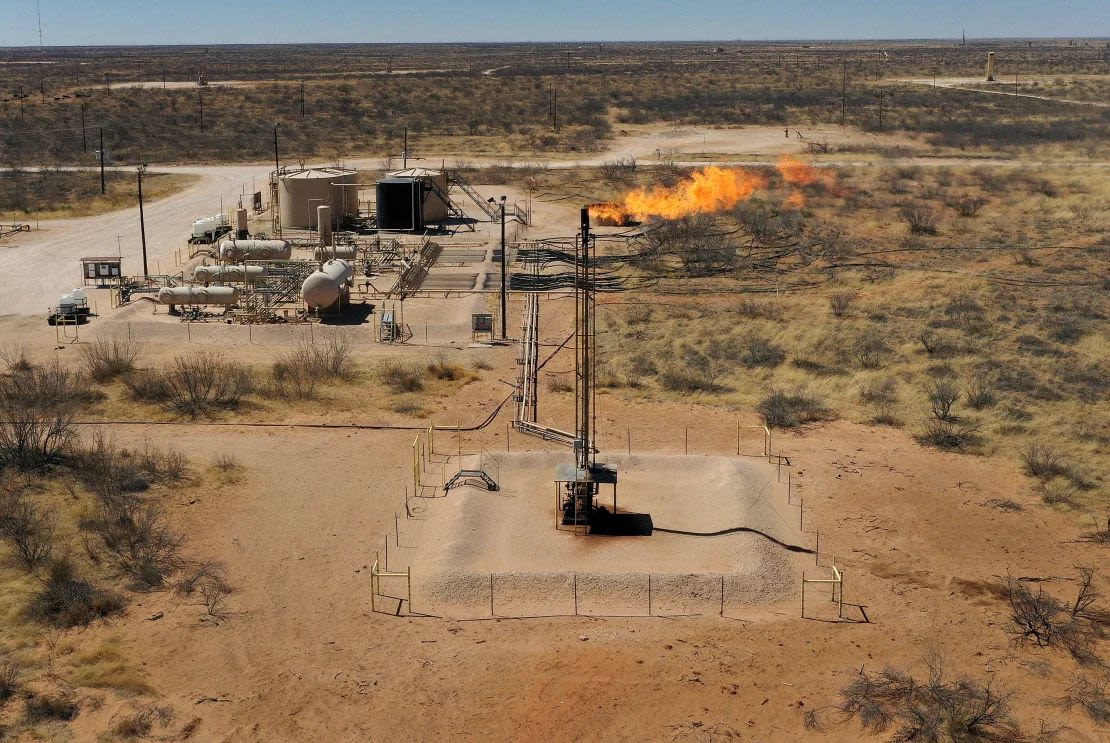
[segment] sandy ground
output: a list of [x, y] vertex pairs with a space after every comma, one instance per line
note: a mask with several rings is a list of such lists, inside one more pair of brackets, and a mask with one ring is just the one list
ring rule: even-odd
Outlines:
[[[171, 730], [194, 724], [196, 739], [219, 741], [368, 740], [860, 740], [854, 725], [807, 733], [801, 722], [806, 709], [825, 707], [860, 668], [877, 669], [887, 664], [917, 668], [926, 644], [940, 646], [955, 668], [1014, 690], [1018, 716], [1034, 729], [1039, 718], [1065, 728], [1061, 740], [1100, 741], [1089, 721], [1054, 705], [1068, 682], [1071, 663], [1055, 651], [1014, 649], [1004, 630], [1005, 608], [994, 588], [1004, 575], [1044, 576], [1048, 590], [1064, 592], [1074, 563], [1098, 564], [1099, 548], [1073, 543], [1078, 529], [1071, 519], [1038, 506], [1015, 465], [923, 451], [905, 433], [839, 423], [781, 441], [791, 457], [793, 477], [805, 499], [807, 530], [820, 528], [823, 556], [846, 570], [846, 623], [818, 592], [811, 596], [814, 619], [799, 620], [796, 606], [769, 609], [755, 621], [717, 617], [567, 617], [463, 622], [370, 612], [368, 567], [402, 504], [401, 486], [412, 460], [405, 433], [176, 428], [129, 428], [125, 435], [172, 441], [201, 465], [219, 451], [235, 451], [247, 466], [247, 480], [188, 500], [169, 498], [164, 506], [190, 535], [190, 551], [225, 561], [236, 586], [229, 618], [217, 625], [200, 621], [201, 608], [162, 592], [143, 597], [112, 625], [81, 631], [83, 641], [118, 633], [164, 704], [177, 712]], [[679, 403], [648, 406], [610, 403], [608, 415], [636, 425], [639, 451], [674, 452], [682, 446], [677, 427], [689, 422], [728, 441], [735, 417]], [[110, 697], [101, 709], [83, 712], [76, 722], [79, 740], [91, 740], [127, 702]], [[990, 507], [990, 498], [1015, 498], [1026, 511], [1002, 513]], [[483, 435], [491, 449], [505, 443], [496, 423]], [[511, 449], [537, 448], [533, 441], [513, 435]], [[460, 406], [481, 402], [472, 388], [457, 401]]]

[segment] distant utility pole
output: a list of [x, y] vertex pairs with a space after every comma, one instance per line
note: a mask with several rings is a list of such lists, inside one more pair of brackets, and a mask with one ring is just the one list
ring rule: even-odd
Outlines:
[[103, 128], [99, 126], [99, 140], [100, 182], [101, 193], [103, 196], [106, 192], [105, 173], [105, 156], [103, 132]]
[[105, 72], [105, 87], [106, 93], [110, 95], [111, 91], [110, 84], [110, 73]]
[[203, 97], [202, 93], [198, 90], [199, 115], [200, 131], [203, 133], [205, 129], [204, 120], [204, 114]]
[[79, 70], [79, 62], [74, 62], [75, 82], [75, 86], [79, 87], [80, 83]]
[[846, 121], [846, 92], [847, 70], [847, 63], [845, 59], [842, 64], [842, 90], [841, 122], [843, 125]]
[[87, 154], [86, 118], [86, 103], [82, 102], [80, 106], [81, 127], [82, 135], [82, 145], [83, 153]]
[[303, 119], [305, 115], [305, 81], [302, 79], [300, 86], [300, 114]]
[[18, 95], [20, 103], [20, 116], [21, 122], [24, 118], [24, 100], [23, 89], [20, 85]]
[[880, 90], [878, 95], [879, 95], [878, 122], [878, 127], [881, 131], [883, 128], [883, 103], [884, 95], [882, 90]]
[[402, 166], [402, 170], [407, 170], [408, 146], [408, 128], [406, 124], [403, 130], [403, 140], [402, 159], [403, 161]]
[[142, 177], [146, 168], [145, 164], [139, 166], [137, 170], [138, 198], [142, 250], [143, 264], [143, 274], [145, 279], [149, 275], [148, 271], [147, 248], [145, 234], [145, 227], [142, 186]]
[[165, 65], [162, 65], [162, 75], [163, 89], [165, 90], [167, 86], [166, 83], [166, 70]]
[[553, 130], [558, 131], [558, 112], [557, 89], [554, 85], [551, 88], [551, 100], [552, 122]]

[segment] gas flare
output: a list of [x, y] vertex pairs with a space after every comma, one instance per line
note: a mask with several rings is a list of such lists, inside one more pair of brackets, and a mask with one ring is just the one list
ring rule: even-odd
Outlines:
[[794, 190], [785, 202], [786, 207], [801, 208], [806, 205], [805, 187], [818, 184], [835, 193], [838, 192], [838, 182], [836, 172], [829, 170], [819, 169], [789, 155], [784, 155], [778, 161], [777, 168], [781, 176], [786, 183], [795, 186]]
[[641, 220], [653, 217], [674, 219], [693, 214], [719, 212], [749, 198], [758, 190], [767, 186], [766, 178], [760, 173], [745, 170], [710, 166], [696, 172], [672, 187], [638, 188], [625, 196], [622, 210]]

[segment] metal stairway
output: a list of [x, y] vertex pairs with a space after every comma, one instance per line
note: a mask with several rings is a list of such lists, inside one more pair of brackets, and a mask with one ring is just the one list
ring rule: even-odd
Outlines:
[[457, 172], [454, 172], [449, 175], [449, 183], [458, 186], [487, 216], [491, 221], [500, 217], [500, 209], [484, 200], [474, 187], [470, 184]]

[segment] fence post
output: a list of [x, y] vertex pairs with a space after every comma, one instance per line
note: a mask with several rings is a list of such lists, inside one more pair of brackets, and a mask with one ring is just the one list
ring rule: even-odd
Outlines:
[[688, 442], [689, 444], [689, 426], [685, 426], [685, 454], [688, 455], [689, 451]]
[[385, 559], [384, 563], [385, 571], [388, 572], [389, 570], [388, 555], [388, 536], [386, 535], [384, 539], [384, 543], [385, 547], [384, 554]]
[[649, 573], [647, 577], [647, 582], [648, 612], [648, 616], [652, 616], [652, 587], [651, 574]]
[[741, 425], [740, 420], [741, 419], [737, 418], [736, 435], [736, 455], [739, 456], [741, 452]]
[[395, 511], [395, 545], [399, 548], [399, 516]]
[[408, 587], [408, 607], [409, 615], [413, 613], [412, 603], [411, 576], [411, 566], [406, 566], [406, 575]]
[[630, 427], [626, 427], [627, 437], [627, 452], [629, 456], [631, 453], [631, 438]]
[[494, 576], [491, 571], [490, 578], [490, 605], [491, 617], [495, 617], [494, 604]]
[[720, 615], [722, 618], [724, 614], [725, 604], [725, 577], [723, 573], [721, 576], [721, 590], [720, 594], [721, 598], [720, 609]]
[[817, 530], [816, 533], [815, 563], [815, 565], [819, 565], [820, 538], [819, 530]]
[[578, 616], [578, 608], [577, 585], [577, 575], [575, 572], [573, 575], [573, 588], [574, 608], [574, 612], [575, 616]]
[[781, 449], [777, 456], [777, 481], [781, 483], [781, 476], [782, 460]]
[[806, 583], [805, 576], [803, 570], [801, 581], [801, 618], [805, 618], [804, 611], [805, 587]]
[[804, 497], [800, 497], [799, 510], [799, 530], [801, 531], [803, 528], [804, 501]]

